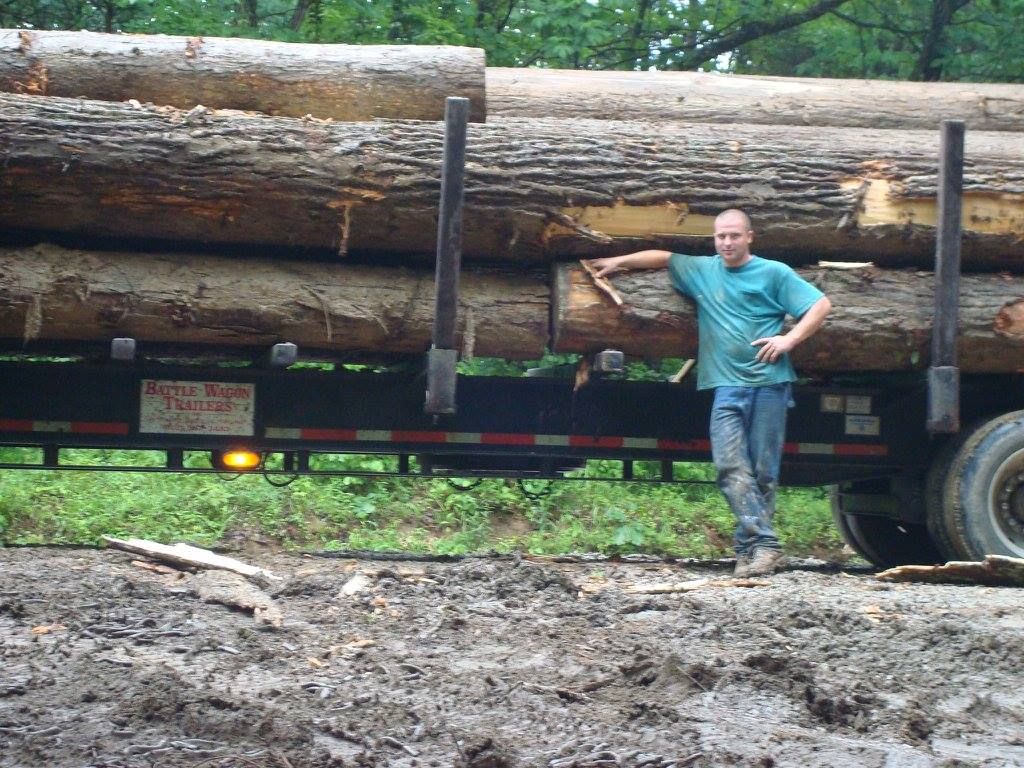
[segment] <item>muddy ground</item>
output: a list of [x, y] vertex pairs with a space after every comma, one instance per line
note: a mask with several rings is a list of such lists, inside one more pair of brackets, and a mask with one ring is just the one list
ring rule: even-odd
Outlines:
[[[259, 563], [280, 577], [240, 597], [243, 586], [228, 576], [154, 572], [132, 563], [133, 556], [112, 550], [0, 549], [0, 766], [150, 766], [238, 768], [365, 766], [551, 767], [873, 766], [1024, 766], [1024, 593], [1006, 588], [882, 584], [869, 573], [800, 568], [742, 585], [729, 581], [726, 565], [590, 562], [581, 564], [483, 559], [444, 563], [265, 555]], [[690, 591], [658, 595], [631, 591], [660, 583], [692, 582]], [[249, 601], [256, 611], [223, 604]]]

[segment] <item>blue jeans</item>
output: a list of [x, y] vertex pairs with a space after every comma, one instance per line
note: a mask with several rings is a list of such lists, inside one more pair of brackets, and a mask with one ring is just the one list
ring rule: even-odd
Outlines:
[[710, 422], [710, 437], [713, 461], [717, 470], [717, 485], [725, 497], [737, 521], [734, 544], [737, 555], [750, 555], [755, 548], [782, 548], [772, 526], [775, 509], [775, 499], [784, 441], [787, 410], [792, 404], [790, 383], [753, 387], [716, 387]]

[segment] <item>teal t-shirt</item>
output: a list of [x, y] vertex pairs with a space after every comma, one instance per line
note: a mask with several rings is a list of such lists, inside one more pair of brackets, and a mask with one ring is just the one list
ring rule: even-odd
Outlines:
[[698, 389], [709, 389], [720, 386], [758, 386], [795, 381], [796, 374], [787, 354], [773, 363], [755, 361], [755, 356], [761, 348], [750, 345], [753, 340], [777, 335], [781, 332], [786, 314], [798, 319], [824, 294], [783, 263], [754, 256], [743, 266], [728, 269], [720, 256], [705, 257], [674, 254], [670, 257], [669, 270], [673, 287], [695, 300], [698, 308], [699, 339], [698, 356]]

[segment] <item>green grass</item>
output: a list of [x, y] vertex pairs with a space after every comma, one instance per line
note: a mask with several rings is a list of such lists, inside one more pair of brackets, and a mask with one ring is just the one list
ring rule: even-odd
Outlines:
[[[639, 552], [706, 557], [729, 554], [733, 519], [715, 486], [641, 483], [560, 481], [526, 483], [527, 495], [514, 480], [486, 480], [465, 491], [466, 481], [347, 477], [303, 477], [283, 488], [275, 488], [258, 476], [242, 476], [228, 483], [214, 475], [30, 470], [0, 470], [0, 543], [93, 544], [103, 535], [192, 542], [206, 546], [240, 546], [249, 541], [292, 548], [369, 549], [458, 554], [491, 550], [552, 554], [570, 552], [632, 553]], [[777, 528], [790, 553], [827, 556], [841, 549], [823, 489], [784, 489], [779, 494]], [[394, 460], [386, 457], [322, 456], [320, 465], [340, 469], [379, 471]], [[117, 463], [141, 458], [126, 452], [64, 452], [61, 460]], [[704, 465], [677, 465], [677, 479], [708, 480], [712, 470]], [[0, 461], [38, 460], [30, 449], [0, 449]], [[591, 461], [586, 470], [589, 476], [611, 476], [617, 464]], [[654, 470], [638, 464], [637, 475]]]

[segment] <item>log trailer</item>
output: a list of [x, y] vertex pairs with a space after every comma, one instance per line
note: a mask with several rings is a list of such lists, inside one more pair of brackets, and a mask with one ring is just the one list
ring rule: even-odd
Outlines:
[[[675, 463], [710, 460], [707, 420], [711, 397], [683, 383], [624, 380], [622, 354], [608, 349], [588, 360], [589, 378], [459, 376], [454, 333], [458, 294], [467, 100], [448, 100], [436, 268], [433, 343], [422, 366], [403, 371], [297, 368], [298, 348], [284, 341], [270, 348], [262, 366], [164, 364], [144, 357], [145, 339], [113, 338], [103, 359], [68, 361], [14, 357], [0, 363], [0, 445], [37, 447], [39, 461], [0, 463], [2, 469], [128, 470], [154, 472], [262, 472], [274, 483], [299, 475], [375, 474], [381, 476], [563, 478], [596, 459], [620, 462], [622, 481], [675, 482]], [[783, 485], [833, 485], [835, 521], [849, 545], [877, 566], [978, 558], [990, 553], [1024, 556], [1024, 392], [1020, 375], [959, 375], [956, 359], [963, 123], [949, 122], [943, 128], [933, 364], [927, 375], [858, 376], [852, 373], [798, 384], [789, 421], [782, 476]], [[161, 465], [114, 466], [76, 463], [61, 453], [74, 448], [161, 451]], [[393, 458], [388, 469], [379, 473], [341, 471], [322, 457], [333, 454], [384, 454]], [[196, 451], [210, 454], [210, 468], [194, 469], [185, 458]], [[657, 472], [635, 472], [640, 462], [655, 464]]]

